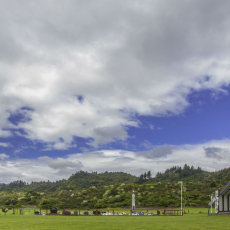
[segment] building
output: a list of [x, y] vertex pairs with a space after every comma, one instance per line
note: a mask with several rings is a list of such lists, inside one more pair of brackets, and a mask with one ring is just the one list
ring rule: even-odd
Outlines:
[[219, 193], [219, 207], [218, 212], [229, 212], [230, 210], [230, 203], [229, 199], [230, 193], [230, 180]]
[[210, 208], [213, 203], [215, 203], [215, 214], [229, 214], [230, 216], [230, 181], [222, 188], [224, 189], [220, 190], [221, 191], [216, 190], [215, 195], [215, 197], [210, 201], [208, 205], [209, 209], [208, 213], [210, 214]]

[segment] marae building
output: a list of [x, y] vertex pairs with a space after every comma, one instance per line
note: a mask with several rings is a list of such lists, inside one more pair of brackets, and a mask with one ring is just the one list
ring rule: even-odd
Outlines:
[[[210, 201], [208, 205], [209, 207], [210, 208], [213, 202], [214, 203], [215, 201], [215, 214], [221, 214], [230, 215], [230, 197], [229, 199], [230, 193], [230, 180], [223, 188], [223, 189], [219, 191], [217, 189], [215, 192], [215, 197]], [[209, 212], [208, 212], [209, 214], [211, 213]], [[210, 212], [210, 209], [209, 210]]]

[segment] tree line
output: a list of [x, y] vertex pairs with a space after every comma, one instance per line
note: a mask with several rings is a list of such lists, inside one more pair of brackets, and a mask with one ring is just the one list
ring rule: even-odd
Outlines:
[[79, 171], [73, 174], [67, 179], [58, 180], [54, 181], [43, 181], [37, 182], [33, 181], [30, 183], [20, 180], [12, 182], [8, 184], [0, 183], [0, 191], [20, 191], [25, 192], [29, 190], [33, 190], [39, 192], [54, 192], [64, 190], [80, 190], [89, 188], [93, 186], [97, 187], [97, 188], [117, 183], [134, 184], [143, 184], [161, 182], [177, 182], [182, 180], [184, 182], [205, 183], [209, 184], [213, 182], [218, 184], [225, 185], [230, 179], [230, 168], [226, 168], [216, 172], [208, 172], [203, 170], [199, 167], [196, 168], [192, 166], [191, 167], [186, 164], [183, 167], [179, 166], [174, 166], [168, 169], [163, 172], [157, 172], [154, 178], [152, 176], [151, 169], [143, 173], [138, 177], [132, 175], [127, 173], [121, 172], [103, 172], [103, 173]]

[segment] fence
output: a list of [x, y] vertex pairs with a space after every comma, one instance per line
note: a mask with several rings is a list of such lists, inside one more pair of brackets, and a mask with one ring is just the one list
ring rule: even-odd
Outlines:
[[164, 215], [171, 216], [183, 216], [183, 210], [164, 210]]
[[0, 215], [11, 215], [9, 214], [18, 215], [60, 215], [81, 216], [183, 216], [183, 210], [176, 210], [150, 209], [137, 209], [133, 211], [129, 209], [110, 209], [90, 210], [73, 209], [75, 210], [65, 209], [50, 209], [28, 208], [16, 208], [0, 207], [1, 211], [0, 209]]
[[4, 207], [0, 207], [0, 215], [7, 215], [11, 214], [16, 215], [34, 215], [35, 211], [39, 211], [39, 209], [37, 208], [20, 208]]

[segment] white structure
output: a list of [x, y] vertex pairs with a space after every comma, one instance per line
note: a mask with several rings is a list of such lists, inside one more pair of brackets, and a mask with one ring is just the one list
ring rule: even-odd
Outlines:
[[183, 213], [182, 204], [182, 191], [183, 183], [184, 182], [180, 181], [177, 183], [181, 183], [181, 215], [183, 214], [182, 211]]
[[215, 192], [215, 197], [210, 201], [208, 205], [210, 207], [215, 201], [215, 213], [223, 213], [230, 212], [230, 198], [229, 200], [230, 194], [230, 181], [229, 181], [220, 192], [217, 189]]
[[135, 198], [134, 189], [133, 187], [132, 200], [132, 211], [135, 211]]
[[215, 213], [218, 213], [219, 207], [219, 192], [217, 189], [215, 192], [215, 197], [212, 199], [211, 200], [208, 205], [208, 207], [212, 207], [212, 205], [215, 201]]

